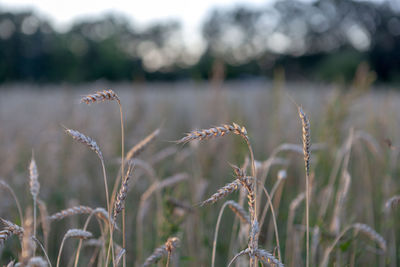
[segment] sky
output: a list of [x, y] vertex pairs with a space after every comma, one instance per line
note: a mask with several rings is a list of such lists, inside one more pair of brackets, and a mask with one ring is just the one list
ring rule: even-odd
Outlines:
[[199, 27], [209, 11], [216, 7], [232, 7], [239, 4], [245, 4], [251, 6], [262, 6], [273, 1], [271, 0], [139, 0], [95, 0], [70, 0], [66, 1], [58, 0], [0, 0], [0, 8], [10, 10], [32, 9], [50, 19], [57, 28], [61, 30], [67, 28], [76, 19], [84, 17], [97, 17], [103, 14], [111, 12], [118, 12], [132, 18], [132, 21], [141, 24], [146, 24], [155, 21], [170, 19], [177, 19], [183, 23], [184, 28], [193, 30]]
[[108, 13], [113, 13], [122, 14], [133, 22], [137, 26], [145, 26], [153, 22], [169, 20], [179, 20], [182, 24], [182, 38], [187, 47], [191, 47], [194, 50], [201, 51], [201, 47], [204, 47], [204, 41], [201, 35], [201, 26], [210, 11], [216, 8], [228, 8], [240, 5], [244, 5], [257, 8], [272, 2], [276, 0], [135, 0], [54, 0], [0, 0], [0, 9], [10, 11], [32, 10], [50, 21], [57, 30], [63, 31], [68, 29], [74, 21], [85, 18], [97, 18]]

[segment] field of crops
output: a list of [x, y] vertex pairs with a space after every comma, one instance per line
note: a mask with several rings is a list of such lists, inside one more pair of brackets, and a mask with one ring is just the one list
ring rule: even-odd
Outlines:
[[[0, 249], [0, 266], [157, 266], [226, 266], [232, 261], [231, 266], [396, 266], [400, 263], [400, 170], [399, 166], [400, 138], [400, 93], [390, 89], [373, 89], [362, 79], [349, 87], [320, 85], [250, 82], [225, 83], [221, 85], [186, 83], [169, 84], [117, 85], [94, 84], [75, 86], [47, 86], [43, 87], [11, 86], [0, 88]], [[124, 122], [124, 149], [122, 143], [119, 100]], [[103, 89], [113, 89], [117, 95], [93, 93]]]

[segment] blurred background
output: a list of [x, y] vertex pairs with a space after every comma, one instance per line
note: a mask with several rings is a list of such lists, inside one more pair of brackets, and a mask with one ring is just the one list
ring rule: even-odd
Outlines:
[[353, 78], [360, 63], [375, 71], [377, 83], [398, 83], [400, 78], [400, 3], [396, 0], [323, 0], [319, 1], [307, 0], [268, 1], [254, 0], [241, 1], [213, 0], [190, 2], [180, 0], [162, 1], [143, 1], [139, 3], [121, 0], [110, 3], [106, 1], [81, 1], [75, 0], [62, 3], [46, 0], [1, 0], [0, 5], [0, 82], [69, 83], [87, 82], [102, 79], [112, 81], [153, 81], [206, 80], [211, 78], [236, 79], [272, 79], [275, 69], [285, 69], [286, 79], [296, 81], [349, 82]]

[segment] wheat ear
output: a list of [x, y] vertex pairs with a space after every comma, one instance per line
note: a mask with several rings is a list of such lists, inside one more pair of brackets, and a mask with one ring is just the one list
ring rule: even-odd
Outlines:
[[311, 150], [311, 144], [310, 123], [308, 117], [304, 111], [303, 111], [302, 107], [298, 106], [298, 113], [301, 120], [302, 126], [302, 135], [303, 149], [305, 166], [306, 176], [306, 267], [309, 267], [309, 225], [309, 183], [310, 166]]
[[94, 210], [90, 207], [86, 206], [79, 205], [81, 206], [77, 206], [70, 208], [62, 210], [50, 216], [49, 215], [49, 220], [60, 220], [65, 218], [68, 217], [79, 214], [89, 214]]
[[48, 267], [48, 263], [44, 258], [40, 257], [33, 257], [29, 259], [27, 266], [32, 267]]
[[4, 229], [0, 231], [0, 245], [4, 245], [3, 244], [11, 235], [15, 235], [19, 237], [21, 239], [23, 238], [24, 230], [23, 228], [7, 220], [0, 218], [0, 220], [5, 227]]
[[319, 266], [326, 267], [328, 264], [330, 254], [336, 245], [339, 241], [344, 235], [347, 232], [352, 229], [359, 231], [363, 233], [369, 237], [373, 241], [377, 242], [381, 249], [381, 250], [385, 252], [387, 248], [386, 242], [384, 238], [368, 225], [360, 223], [355, 223], [345, 228], [336, 238], [333, 242], [327, 249], [324, 254], [321, 265]]
[[245, 136], [247, 137], [247, 132], [245, 128], [246, 127], [242, 127], [235, 123], [231, 124], [233, 125], [225, 124], [224, 124], [220, 126], [209, 128], [210, 129], [195, 130], [189, 133], [184, 137], [176, 142], [179, 143], [186, 143], [195, 140], [204, 140], [209, 139], [215, 137], [223, 136], [231, 132], [238, 135]]
[[148, 257], [143, 264], [142, 267], [150, 266], [151, 264], [155, 263], [164, 256], [168, 256], [170, 254], [179, 246], [180, 242], [179, 238], [175, 237], [170, 237], [164, 245], [156, 249], [153, 253], [153, 254]]
[[114, 207], [114, 212], [113, 216], [115, 221], [117, 216], [122, 210], [124, 210], [124, 203], [127, 196], [128, 188], [128, 182], [130, 178], [132, 175], [133, 168], [134, 167], [130, 166], [126, 175], [116, 199], [116, 201]]
[[[273, 266], [284, 267], [284, 264], [277, 259], [270, 253], [265, 250], [261, 249], [256, 249], [254, 252], [254, 256], [266, 264]], [[248, 248], [244, 250], [235, 255], [235, 256], [228, 265], [228, 267], [230, 267], [237, 258], [241, 256], [246, 254], [250, 256], [251, 256], [251, 250]]]
[[152, 143], [157, 136], [158, 136], [160, 132], [160, 128], [158, 128], [155, 130], [135, 145], [127, 152], [126, 157], [126, 161], [127, 161], [136, 157], [151, 143]]
[[204, 205], [212, 204], [219, 200], [236, 191], [241, 187], [241, 183], [239, 179], [237, 179], [232, 182], [228, 184], [217, 190], [217, 192], [207, 199], [201, 203], [201, 206], [206, 206]]
[[71, 229], [67, 231], [62, 240], [59, 250], [57, 260], [57, 265], [55, 266], [59, 267], [60, 259], [64, 244], [66, 240], [66, 239], [71, 238], [83, 239], [87, 239], [92, 237], [92, 233], [89, 232], [85, 230], [77, 229]]
[[390, 198], [390, 199], [386, 201], [385, 205], [385, 209], [388, 210], [393, 209], [398, 206], [399, 206], [400, 202], [400, 195], [397, 195]]
[[65, 132], [69, 135], [75, 140], [81, 143], [86, 145], [98, 155], [101, 160], [103, 159], [103, 156], [101, 151], [96, 141], [89, 137], [83, 134], [78, 131], [71, 129], [70, 129], [63, 127], [65, 128]]
[[89, 105], [90, 104], [98, 102], [111, 101], [116, 100], [119, 104], [120, 100], [118, 96], [113, 90], [109, 89], [110, 90], [97, 91], [96, 93], [87, 95], [81, 98], [81, 102]]
[[32, 196], [33, 200], [33, 236], [36, 236], [36, 223], [37, 203], [37, 199], [39, 192], [40, 188], [40, 184], [38, 180], [38, 175], [39, 177], [37, 166], [34, 158], [34, 154], [32, 150], [32, 156], [31, 161], [29, 165], [29, 178], [30, 192]]

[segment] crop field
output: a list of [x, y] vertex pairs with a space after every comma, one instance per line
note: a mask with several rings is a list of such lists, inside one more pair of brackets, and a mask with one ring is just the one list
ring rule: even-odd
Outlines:
[[[352, 86], [329, 85], [285, 84], [282, 80], [267, 84], [260, 81], [216, 84], [183, 82], [174, 84], [103, 84], [40, 86], [2, 86], [0, 93], [0, 266], [284, 266], [400, 266], [400, 170], [399, 163], [400, 141], [400, 94], [394, 89], [372, 88], [366, 78], [354, 82]], [[123, 135], [121, 131], [121, 116], [123, 120]]]

